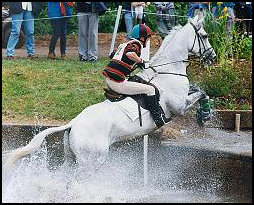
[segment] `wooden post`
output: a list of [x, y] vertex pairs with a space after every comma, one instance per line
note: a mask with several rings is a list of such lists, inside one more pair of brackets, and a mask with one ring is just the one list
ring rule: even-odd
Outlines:
[[235, 114], [235, 131], [238, 132], [240, 131], [240, 114]]
[[118, 8], [117, 17], [115, 23], [114, 31], [112, 39], [110, 51], [109, 55], [113, 52], [114, 48], [115, 41], [116, 37], [119, 24], [120, 17], [121, 13], [122, 7], [120, 4]]

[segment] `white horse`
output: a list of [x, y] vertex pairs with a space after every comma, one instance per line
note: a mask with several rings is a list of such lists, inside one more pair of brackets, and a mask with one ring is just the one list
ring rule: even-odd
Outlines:
[[[133, 138], [147, 134], [157, 129], [150, 112], [145, 112], [142, 116], [143, 127], [140, 126], [139, 119], [133, 121], [120, 109], [112, 102], [106, 100], [100, 103], [95, 104], [86, 108], [77, 116], [67, 124], [62, 126], [49, 128], [36, 135], [29, 144], [24, 147], [15, 150], [11, 152], [6, 162], [6, 167], [10, 168], [16, 160], [28, 154], [30, 154], [40, 147], [46, 136], [52, 133], [68, 129], [69, 131], [65, 133], [69, 140], [69, 147], [74, 154], [78, 163], [88, 167], [95, 163], [103, 163], [110, 147], [114, 142], [121, 141], [127, 138]], [[145, 80], [149, 81], [158, 87], [160, 91], [160, 104], [164, 111], [167, 118], [169, 118], [173, 115], [182, 115], [196, 102], [205, 95], [200, 91], [195, 92], [189, 95], [189, 82], [186, 73], [187, 60], [190, 53], [202, 58], [207, 63], [214, 61], [216, 56], [208, 40], [207, 35], [203, 28], [202, 20], [196, 17], [183, 26], [173, 30], [164, 40], [158, 51], [153, 57], [150, 62], [150, 68], [141, 71], [137, 75]], [[134, 100], [133, 107], [137, 108], [137, 104]]]

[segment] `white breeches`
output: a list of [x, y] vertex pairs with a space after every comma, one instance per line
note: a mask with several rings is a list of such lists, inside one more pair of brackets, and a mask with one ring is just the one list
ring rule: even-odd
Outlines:
[[111, 79], [106, 78], [106, 80], [105, 80], [109, 88], [110, 88], [116, 92], [123, 94], [132, 95], [141, 94], [145, 94], [149, 96], [155, 95], [155, 88], [152, 86], [145, 84], [134, 82], [129, 81], [125, 80], [122, 82], [116, 82], [109, 80]]

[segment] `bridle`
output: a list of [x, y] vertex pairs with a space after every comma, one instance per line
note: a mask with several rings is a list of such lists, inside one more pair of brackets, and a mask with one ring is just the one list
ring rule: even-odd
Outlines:
[[[191, 47], [190, 52], [192, 52], [196, 42], [196, 38], [198, 40], [199, 48], [199, 56], [201, 59], [201, 61], [205, 61], [206, 60], [211, 56], [212, 52], [213, 51], [209, 51], [214, 48], [210, 47], [206, 49], [205, 46], [203, 39], [198, 32], [201, 27], [198, 30], [192, 22], [189, 22], [192, 26], [194, 30], [196, 35], [195, 36], [192, 48]], [[202, 45], [204, 49], [203, 53], [201, 49], [201, 44]], [[205, 55], [205, 54], [209, 52], [209, 55]]]
[[[212, 53], [211, 49], [213, 49], [214, 48], [210, 47], [207, 49], [205, 49], [205, 45], [203, 40], [198, 31], [201, 27], [198, 30], [192, 22], [189, 22], [192, 26], [195, 32], [195, 36], [193, 44], [191, 50], [190, 48], [190, 52], [192, 52], [196, 42], [196, 38], [198, 40], [199, 48], [199, 58], [201, 58], [201, 61], [204, 61], [210, 57]], [[175, 63], [180, 62], [189, 62], [189, 60], [187, 59], [183, 59], [185, 60], [173, 61], [166, 63], [153, 66], [149, 66], [148, 68], [150, 68], [157, 74], [169, 74], [181, 76], [187, 77], [187, 75], [175, 73], [167, 72], [159, 72], [153, 67], [157, 67], [161, 66]], [[202, 53], [201, 45], [203, 46], [204, 50]], [[205, 56], [204, 53], [205, 55], [208, 51], [209, 53], [210, 54]]]

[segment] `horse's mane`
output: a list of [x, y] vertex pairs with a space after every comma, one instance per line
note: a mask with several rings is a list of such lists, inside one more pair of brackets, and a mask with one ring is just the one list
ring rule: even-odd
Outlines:
[[174, 35], [175, 37], [175, 34], [183, 27], [180, 25], [176, 25], [178, 26], [173, 27], [169, 33], [164, 39], [162, 43], [162, 44], [157, 52], [153, 57], [151, 60], [158, 55], [160, 55], [161, 52], [164, 52], [165, 45], [166, 47], [171, 40]]
[[183, 28], [182, 27], [181, 25], [178, 25], [174, 27], [170, 30], [170, 32], [164, 39], [162, 45], [164, 44], [164, 45], [168, 43], [169, 43], [169, 42], [179, 29]]

